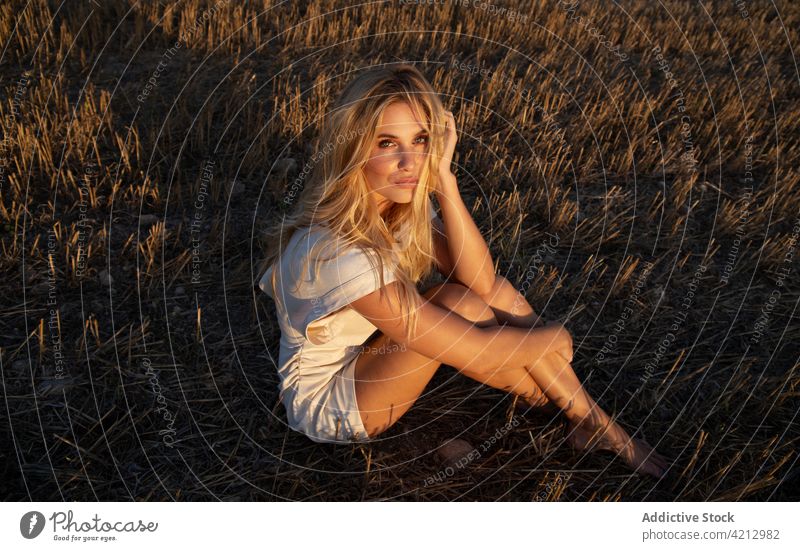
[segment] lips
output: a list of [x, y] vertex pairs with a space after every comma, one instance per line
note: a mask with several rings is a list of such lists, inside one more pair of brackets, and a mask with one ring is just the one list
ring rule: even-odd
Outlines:
[[404, 185], [415, 184], [419, 181], [418, 180], [417, 178], [408, 178], [406, 179], [397, 180], [394, 184]]

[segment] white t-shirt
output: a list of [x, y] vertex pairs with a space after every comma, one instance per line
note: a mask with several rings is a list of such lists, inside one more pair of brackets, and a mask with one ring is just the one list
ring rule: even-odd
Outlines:
[[[316, 224], [295, 231], [285, 249], [281, 259], [276, 281], [277, 296], [273, 296], [269, 280], [275, 265], [269, 267], [259, 282], [259, 288], [275, 300], [281, 334], [278, 367], [280, 382], [279, 389], [282, 397], [288, 387], [294, 388], [296, 399], [309, 399], [338, 371], [358, 355], [363, 344], [378, 328], [350, 307], [350, 303], [380, 288], [381, 282], [377, 271], [367, 258], [371, 256], [378, 267], [377, 254], [354, 246], [336, 255], [324, 249], [317, 262], [321, 264], [318, 277], [314, 280], [314, 261], [309, 262], [305, 272], [300, 272], [303, 263], [317, 241], [327, 235], [327, 228]], [[395, 280], [394, 265], [383, 264], [383, 286]], [[406, 234], [401, 230], [396, 238], [404, 245]], [[430, 206], [430, 219], [436, 218], [436, 211]], [[294, 280], [292, 274], [302, 276]]]

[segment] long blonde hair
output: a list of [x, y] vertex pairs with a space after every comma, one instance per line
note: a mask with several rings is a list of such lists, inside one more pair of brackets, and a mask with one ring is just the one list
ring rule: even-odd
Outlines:
[[[434, 265], [429, 196], [439, 186], [438, 163], [444, 148], [445, 111], [438, 96], [421, 72], [412, 65], [396, 64], [372, 67], [361, 73], [346, 86], [325, 119], [315, 145], [314, 165], [293, 212], [269, 230], [265, 236], [267, 253], [263, 266], [264, 270], [279, 260], [287, 244], [297, 229], [319, 223], [329, 229], [332, 239], [321, 240], [319, 248], [310, 252], [301, 273], [305, 275], [310, 258], [318, 258], [322, 250], [339, 251], [355, 245], [375, 254], [378, 264], [367, 254], [380, 277], [380, 287], [384, 286], [383, 271], [384, 262], [395, 263], [391, 254], [394, 232], [407, 225], [406, 248], [398, 255], [395, 272], [403, 316], [408, 319], [407, 338], [415, 335], [418, 318], [417, 308], [421, 303], [416, 283], [431, 273]], [[378, 123], [384, 110], [394, 102], [406, 102], [416, 114], [429, 136], [426, 152], [414, 198], [410, 204], [393, 203], [383, 219], [369, 197], [370, 190], [362, 169], [372, 150]], [[276, 298], [275, 283], [278, 269], [274, 269], [269, 283]], [[319, 264], [315, 265], [315, 279], [319, 274]]]

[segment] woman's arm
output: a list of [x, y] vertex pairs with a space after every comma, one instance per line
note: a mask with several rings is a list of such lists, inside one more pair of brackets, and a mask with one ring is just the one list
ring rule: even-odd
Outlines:
[[441, 264], [452, 272], [443, 276], [453, 277], [480, 295], [485, 295], [493, 288], [495, 281], [495, 271], [493, 261], [487, 245], [462, 199], [453, 174], [448, 174], [452, 181], [445, 184], [444, 177], [442, 183], [443, 189], [436, 192], [442, 212], [442, 236], [434, 236], [440, 243], [445, 242], [450, 266], [446, 260]]
[[439, 187], [435, 192], [442, 211], [443, 224], [446, 243], [453, 274], [457, 280], [467, 286], [479, 295], [486, 295], [495, 285], [495, 270], [488, 247], [461, 197], [456, 178], [450, 170], [450, 166], [457, 139], [454, 116], [447, 110], [443, 154], [439, 164]]
[[380, 289], [351, 302], [350, 306], [395, 342], [403, 345], [429, 358], [434, 359], [460, 370], [494, 370], [513, 369], [532, 364], [548, 353], [556, 351], [566, 354], [571, 361], [572, 337], [560, 324], [553, 323], [541, 328], [524, 328], [505, 325], [480, 327], [458, 315], [426, 300], [418, 310], [419, 318], [416, 335], [408, 340], [406, 336], [407, 317], [401, 313], [397, 281], [384, 286], [382, 294]]

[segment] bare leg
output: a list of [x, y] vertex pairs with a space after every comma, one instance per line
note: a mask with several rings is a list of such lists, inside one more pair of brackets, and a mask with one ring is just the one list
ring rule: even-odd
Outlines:
[[[666, 466], [666, 461], [642, 440], [632, 440], [625, 430], [604, 412], [581, 385], [570, 364], [572, 356], [571, 351], [563, 353], [563, 361], [553, 355], [547, 356], [541, 366], [531, 366], [530, 375], [537, 383], [534, 388], [543, 394], [530, 400], [531, 405], [548, 404], [548, 397], [563, 411], [569, 422], [569, 435], [566, 441], [577, 450], [608, 450], [616, 452], [633, 468], [659, 476]], [[498, 321], [521, 327], [533, 327], [539, 325], [541, 319], [521, 294], [503, 276], [497, 276], [494, 288], [481, 298], [491, 307]]]
[[480, 296], [493, 310], [498, 322], [520, 327], [535, 327], [545, 324], [543, 320], [534, 310], [522, 294], [504, 277], [497, 275], [495, 281], [495, 285], [489, 293]]
[[[484, 295], [478, 295], [460, 284], [440, 286], [431, 290], [431, 300], [461, 315], [479, 326], [497, 325], [499, 321], [518, 327], [533, 327], [545, 324], [542, 319], [537, 315], [524, 297], [520, 295], [507, 279], [498, 275], [492, 290]], [[524, 400], [529, 406], [546, 413], [554, 414], [560, 411], [546, 396], [525, 367], [488, 374], [486, 372], [472, 371], [462, 373], [484, 384], [515, 394]], [[442, 297], [442, 292], [449, 292], [449, 296]], [[461, 292], [451, 292], [459, 288]], [[572, 358], [570, 350], [568, 358]], [[561, 352], [566, 355], [566, 351]]]
[[[373, 437], [389, 428], [413, 405], [441, 364], [410, 349], [398, 349], [390, 338], [380, 333], [365, 344], [365, 352], [358, 358], [355, 369], [355, 384], [357, 404], [365, 428], [369, 437]], [[492, 309], [479, 296], [460, 284], [445, 283], [435, 286], [423, 293], [423, 297], [438, 305], [451, 311], [481, 327], [498, 324]], [[484, 384], [516, 394], [533, 405], [542, 405], [549, 402], [524, 365], [507, 367], [494, 373], [478, 372], [462, 373]], [[385, 354], [377, 355], [367, 352], [372, 348], [391, 351]]]
[[641, 439], [632, 439], [624, 429], [601, 409], [581, 385], [570, 364], [554, 354], [545, 356], [531, 367], [530, 373], [550, 399], [563, 410], [570, 424], [570, 431], [567, 442], [576, 449], [589, 451], [604, 449], [616, 452], [632, 469], [659, 477], [663, 476], [668, 465], [665, 459]]
[[[536, 327], [544, 325], [544, 319], [535, 312], [527, 300], [505, 277], [497, 275], [494, 286], [489, 293], [479, 296], [491, 307], [497, 322], [519, 327]], [[538, 410], [548, 413], [556, 413], [560, 410], [551, 402], [535, 381], [532, 379], [530, 384], [534, 390], [529, 396], [522, 396], [528, 404]], [[572, 354], [565, 351], [561, 353], [571, 360]]]
[[[645, 443], [639, 440], [634, 440], [595, 403], [581, 385], [569, 362], [572, 358], [570, 349], [566, 357], [558, 352], [546, 354], [530, 365], [521, 365], [517, 368], [507, 365], [492, 372], [478, 369], [458, 369], [461, 373], [486, 384], [530, 398], [538, 388], [556, 405], [562, 409], [575, 430], [567, 441], [577, 449], [610, 449], [617, 453], [635, 470], [661, 476], [667, 463]], [[359, 410], [369, 436], [373, 437], [392, 425], [417, 399], [441, 363], [410, 350], [403, 349], [379, 357], [363, 353], [356, 365], [356, 392]], [[423, 295], [478, 325], [498, 323], [489, 306], [479, 296], [462, 286], [446, 284], [430, 290]], [[380, 333], [374, 346], [393, 343], [384, 335]], [[585, 435], [603, 431], [590, 442]]]

